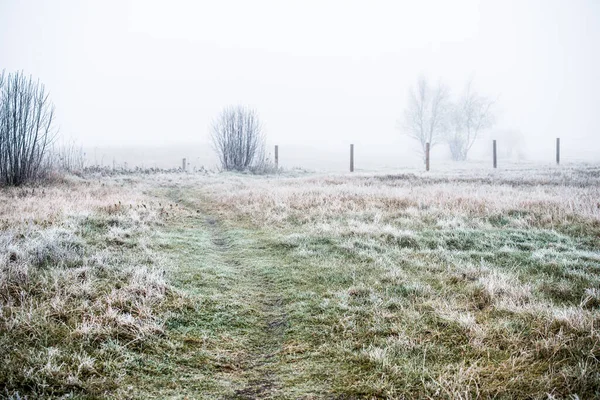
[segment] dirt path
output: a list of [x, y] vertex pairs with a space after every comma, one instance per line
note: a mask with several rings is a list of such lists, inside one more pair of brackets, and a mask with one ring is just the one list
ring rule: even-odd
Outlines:
[[280, 386], [275, 363], [282, 347], [287, 322], [285, 314], [282, 310], [281, 300], [274, 295], [267, 295], [260, 300], [265, 319], [262, 329], [263, 334], [255, 338], [255, 348], [249, 359], [246, 361], [244, 375], [246, 375], [247, 382], [244, 388], [236, 390], [235, 394], [235, 398], [242, 399], [249, 399], [268, 398], [276, 395]]
[[256, 308], [261, 313], [260, 329], [255, 336], [251, 338], [252, 350], [241, 363], [242, 369], [241, 374], [246, 382], [244, 387], [236, 390], [233, 398], [242, 399], [260, 399], [274, 397], [277, 393], [280, 385], [276, 370], [275, 363], [283, 343], [287, 321], [281, 297], [277, 293], [277, 286], [259, 270], [254, 269], [239, 260], [239, 250], [233, 241], [229, 239], [224, 227], [217, 219], [208, 215], [205, 220], [213, 242], [224, 261], [239, 270], [240, 283], [247, 289], [246, 298], [250, 306]]
[[[288, 323], [277, 278], [272, 275], [272, 267], [268, 264], [272, 261], [265, 253], [261, 260], [258, 242], [254, 240], [241, 239], [240, 234], [202, 208], [202, 203], [182, 204], [193, 212], [195, 228], [206, 235], [206, 241], [210, 243], [210, 265], [228, 272], [231, 276], [221, 290], [224, 300], [233, 304], [242, 304], [244, 309], [239, 312], [245, 314], [251, 312], [247, 322], [250, 326], [228, 333], [234, 341], [232, 348], [228, 350], [233, 359], [224, 370], [221, 377], [214, 379], [229, 381], [234, 389], [230, 392], [219, 397], [225, 399], [267, 399], [280, 397], [281, 383], [279, 378], [277, 365], [285, 338], [285, 334]], [[199, 245], [197, 249], [188, 245], [180, 253], [186, 255], [207, 249]], [[189, 264], [198, 263], [198, 261], [185, 258], [184, 263]], [[186, 243], [196, 246], [196, 241], [187, 239]], [[191, 230], [186, 233], [193, 237], [197, 232]]]

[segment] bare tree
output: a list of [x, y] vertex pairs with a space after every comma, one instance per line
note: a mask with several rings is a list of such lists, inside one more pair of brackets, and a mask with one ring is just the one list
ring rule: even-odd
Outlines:
[[447, 137], [452, 159], [455, 161], [462, 161], [466, 160], [469, 151], [475, 142], [481, 131], [491, 127], [494, 123], [494, 117], [492, 111], [493, 101], [479, 94], [473, 90], [471, 81], [469, 81], [463, 95], [452, 107], [450, 122], [451, 128]]
[[404, 114], [404, 122], [403, 127], [406, 134], [419, 142], [423, 156], [425, 155], [426, 143], [430, 143], [431, 148], [440, 142], [443, 137], [446, 126], [446, 118], [447, 114], [449, 93], [447, 87], [440, 83], [436, 86], [432, 88], [424, 77], [420, 77], [418, 81], [417, 86], [410, 89], [408, 106]]
[[48, 150], [54, 138], [55, 132], [53, 128], [54, 108], [45, 90], [44, 85], [30, 77], [26, 77], [23, 72], [10, 73], [6, 76], [3, 70], [0, 76], [0, 182], [9, 185], [19, 185], [36, 178], [43, 172], [45, 159]]
[[214, 148], [218, 155], [220, 163], [222, 169], [242, 171], [263, 163], [265, 155], [265, 140], [262, 129], [262, 125], [257, 114], [256, 110], [247, 107], [239, 106], [227, 106], [212, 123], [211, 132], [212, 141]]

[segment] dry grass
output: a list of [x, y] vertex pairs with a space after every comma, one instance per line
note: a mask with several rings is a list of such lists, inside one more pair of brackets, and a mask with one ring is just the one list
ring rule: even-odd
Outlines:
[[461, 178], [435, 177], [421, 174], [336, 176], [308, 177], [303, 179], [249, 179], [245, 177], [208, 181], [213, 198], [224, 204], [231, 204], [237, 213], [246, 215], [264, 223], [275, 224], [294, 222], [313, 224], [323, 222], [329, 224], [342, 213], [345, 217], [342, 222], [350, 224], [356, 221], [382, 223], [393, 222], [396, 228], [419, 228], [425, 219], [434, 220], [439, 227], [454, 228], [479, 228], [505, 216], [507, 227], [523, 228], [528, 227], [552, 227], [563, 224], [570, 224], [575, 218], [597, 226], [600, 222], [600, 172], [595, 166], [582, 171], [580, 175], [570, 170], [564, 172], [557, 170], [551, 175], [546, 175], [543, 170], [529, 171], [529, 178], [523, 170], [519, 179], [509, 179], [503, 176], [470, 174]]
[[[270, 176], [263, 177], [231, 174], [109, 177], [99, 181], [74, 180], [46, 188], [0, 190], [0, 346], [3, 358], [0, 373], [7, 396], [169, 397], [344, 398], [600, 398], [600, 167], [577, 165], [556, 168], [513, 168], [489, 173], [456, 169], [442, 173]], [[157, 354], [156, 345], [169, 349]]]
[[597, 293], [600, 287], [600, 169], [596, 166], [505, 171], [492, 174], [460, 171], [446, 174], [351, 175], [261, 179], [231, 176], [226, 179], [204, 179], [202, 191], [222, 218], [273, 234], [280, 256], [307, 270], [306, 279], [322, 301], [318, 313], [331, 314], [329, 320], [302, 305], [302, 323], [315, 324], [332, 336], [326, 342], [336, 343], [325, 357], [346, 365], [346, 375], [332, 378], [347, 395], [395, 397], [444, 397], [457, 398], [498, 397], [535, 398], [575, 396], [582, 398], [600, 396], [600, 313]]
[[164, 276], [166, 263], [147, 246], [154, 227], [163, 223], [163, 213], [150, 197], [143, 194], [144, 188], [139, 182], [121, 180], [100, 182], [73, 180], [49, 187], [4, 189], [0, 192], [0, 220], [3, 224], [0, 233], [0, 346], [1, 350], [0, 377], [4, 395], [26, 394], [33, 397], [60, 396], [72, 393], [100, 394], [118, 386], [124, 375], [123, 367], [131, 352], [142, 351], [164, 333], [164, 319], [159, 310], [169, 297], [174, 295]]

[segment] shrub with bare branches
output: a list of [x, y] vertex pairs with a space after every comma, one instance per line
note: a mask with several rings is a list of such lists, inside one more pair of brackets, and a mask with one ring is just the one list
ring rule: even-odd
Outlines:
[[251, 108], [239, 105], [226, 107], [213, 122], [211, 129], [211, 135], [213, 146], [219, 157], [220, 165], [223, 170], [228, 170], [242, 171], [250, 169], [263, 163], [265, 155], [265, 138], [263, 133], [262, 124], [259, 119], [257, 111]]
[[54, 113], [54, 108], [45, 89], [44, 85], [21, 72], [11, 73], [6, 75], [3, 70], [0, 74], [0, 183], [17, 186], [39, 177], [43, 171], [47, 155], [55, 134], [53, 127]]

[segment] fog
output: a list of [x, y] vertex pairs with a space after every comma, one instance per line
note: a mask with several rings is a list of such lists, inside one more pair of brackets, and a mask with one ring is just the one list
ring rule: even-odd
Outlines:
[[[523, 138], [520, 159], [552, 162], [555, 137], [561, 137], [564, 160], [600, 161], [600, 2], [594, 0], [554, 1], [327, 1], [226, 0], [217, 2], [128, 0], [86, 1], [0, 0], [0, 69], [25, 71], [44, 82], [56, 106], [57, 123], [63, 140], [75, 140], [85, 148], [90, 162], [153, 166], [177, 166], [185, 156], [195, 165], [213, 167], [216, 161], [209, 143], [209, 122], [228, 104], [248, 104], [258, 111], [265, 127], [269, 147], [280, 145], [280, 163], [285, 167], [345, 169], [349, 143], [355, 143], [357, 169], [391, 168], [420, 162], [416, 144], [402, 133], [401, 123], [410, 88], [423, 75], [431, 82], [443, 81], [457, 96], [470, 79], [478, 92], [494, 99], [495, 126], [482, 133], [469, 158], [480, 159], [488, 156], [492, 139], [507, 131], [519, 131]], [[444, 161], [449, 155], [440, 144], [431, 158]]]

